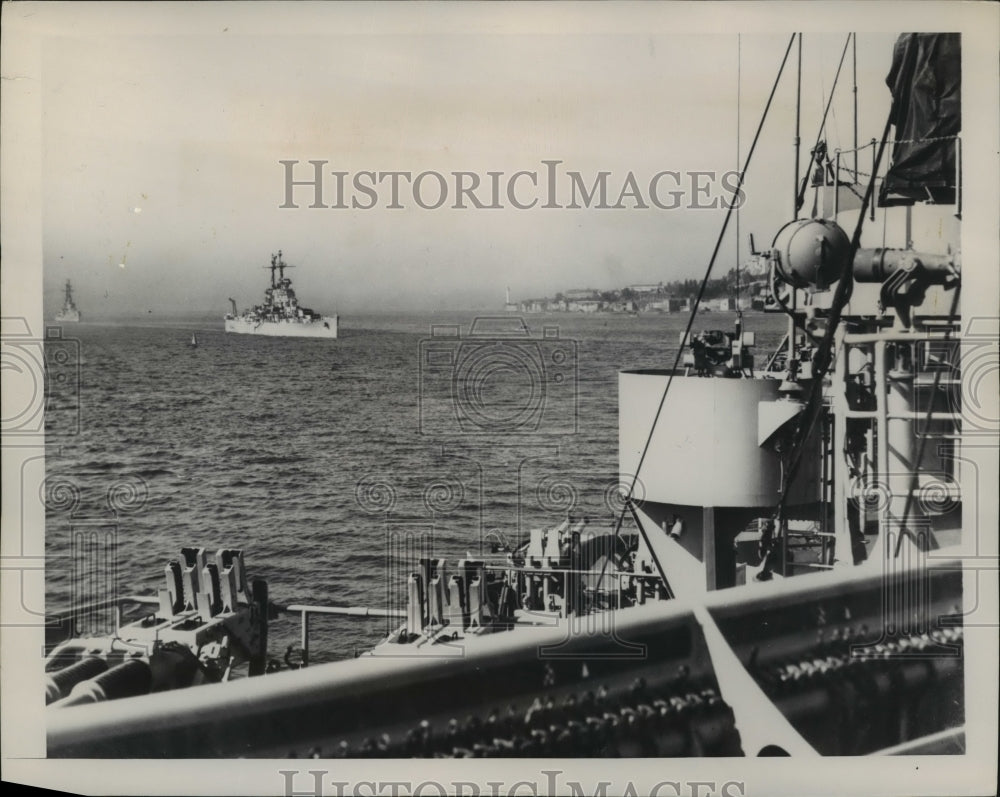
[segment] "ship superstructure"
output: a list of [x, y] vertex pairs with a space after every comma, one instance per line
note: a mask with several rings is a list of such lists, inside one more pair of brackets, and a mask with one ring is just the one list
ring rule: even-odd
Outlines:
[[271, 269], [270, 285], [265, 291], [264, 302], [239, 313], [235, 301], [230, 298], [231, 310], [225, 317], [225, 332], [282, 337], [297, 337], [338, 338], [338, 315], [324, 316], [299, 304], [291, 279], [285, 276], [285, 270], [293, 267], [283, 261], [281, 250], [272, 256], [270, 265], [265, 267]]
[[[755, 360], [753, 331], [683, 332], [672, 368], [621, 372], [619, 456], [625, 503], [611, 528], [568, 517], [511, 545], [500, 537], [490, 553], [452, 563], [427, 554], [412, 561], [401, 604], [380, 610], [398, 622], [376, 647], [352, 661], [310, 665], [310, 618], [321, 613], [371, 615], [367, 610], [294, 605], [280, 608], [301, 618], [301, 646], [264, 677], [86, 706], [53, 705], [48, 711], [50, 756], [539, 757], [597, 756], [640, 757], [961, 753], [966, 750], [962, 557], [965, 425], [961, 404], [963, 348], [970, 334], [961, 317], [958, 35], [908, 34], [899, 38], [890, 82], [894, 105], [883, 136], [870, 146], [871, 175], [860, 181], [816, 142], [817, 173], [796, 181], [796, 208], [760, 258], [769, 276], [769, 305], [789, 318], [786, 339], [763, 363]], [[267, 619], [277, 613], [261, 583], [247, 599], [240, 556], [220, 550], [214, 565], [203, 550], [189, 549], [182, 564], [171, 563], [156, 611], [118, 631], [119, 646], [137, 647], [149, 628], [186, 628], [188, 652], [218, 681], [232, 657], [235, 630], [223, 652], [216, 634], [198, 643], [199, 628], [237, 622], [258, 672]], [[899, 247], [867, 245], [863, 231], [875, 206], [903, 217]], [[920, 108], [950, 109], [950, 118], [919, 119]], [[104, 654], [80, 647], [72, 667]], [[811, 190], [818, 210], [807, 217], [799, 212]], [[918, 91], [936, 91], [933, 103], [909, 100]]]
[[[644, 490], [629, 506], [668, 581], [704, 591], [813, 571], [926, 557], [928, 551], [952, 547], [961, 541], [961, 272], [959, 140], [960, 36], [912, 33], [899, 39], [889, 83], [895, 103], [883, 137], [852, 152], [828, 153], [825, 142], [818, 141], [811, 154], [817, 168], [796, 185], [795, 218], [778, 230], [768, 251], [755, 254], [769, 269], [770, 307], [788, 316], [788, 333], [763, 372], [754, 372], [745, 358], [752, 331], [691, 336], [685, 369], [630, 371], [620, 374], [620, 463], [623, 474], [639, 473]], [[877, 175], [886, 149], [892, 147], [892, 158], [881, 181], [858, 181], [858, 154]], [[808, 218], [798, 215], [809, 197], [816, 211]], [[898, 242], [887, 247], [885, 230], [896, 230]], [[870, 223], [878, 204], [885, 224]], [[926, 101], [941, 109], [934, 116], [924, 113]], [[666, 420], [684, 416], [684, 426]]]
[[79, 310], [76, 306], [73, 298], [71, 282], [67, 279], [64, 290], [64, 301], [63, 306], [59, 313], [54, 317], [56, 321], [62, 323], [76, 323], [81, 321], [81, 315]]

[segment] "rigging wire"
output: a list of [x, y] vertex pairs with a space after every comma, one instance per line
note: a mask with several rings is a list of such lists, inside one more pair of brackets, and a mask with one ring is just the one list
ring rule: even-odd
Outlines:
[[[689, 315], [682, 341], [687, 341], [702, 300], [730, 220], [738, 203], [738, 198], [743, 185], [746, 172], [752, 158], [790, 53], [795, 37], [794, 32], [789, 41], [757, 128], [735, 188], [705, 273]], [[626, 512], [630, 505], [642, 466], [648, 453], [656, 427], [682, 356], [684, 347], [682, 342], [678, 347], [673, 366], [670, 371], [646, 439], [615, 525], [614, 538], [617, 544]], [[606, 557], [597, 584], [599, 589], [604, 577], [608, 559]]]
[[[814, 154], [822, 138], [826, 123], [826, 121], [835, 92], [852, 34], [848, 34], [840, 59], [831, 89], [821, 121], [814, 146], [812, 151]], [[811, 171], [807, 169], [801, 180], [796, 198], [796, 215], [804, 203], [805, 194]]]

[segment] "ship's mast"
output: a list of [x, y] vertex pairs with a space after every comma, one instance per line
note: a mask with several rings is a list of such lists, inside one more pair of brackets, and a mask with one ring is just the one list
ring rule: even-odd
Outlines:
[[[270, 266], [264, 266], [271, 269], [271, 289], [277, 289], [279, 288], [288, 289], [291, 283], [290, 279], [285, 278], [284, 273], [285, 269], [294, 267], [285, 263], [283, 259], [283, 254], [280, 249], [277, 254], [272, 256], [271, 262]], [[278, 274], [278, 279], [274, 278], [276, 270]]]

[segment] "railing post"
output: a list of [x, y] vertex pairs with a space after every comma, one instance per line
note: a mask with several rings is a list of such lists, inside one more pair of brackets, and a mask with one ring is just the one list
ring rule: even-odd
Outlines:
[[[877, 175], [875, 175], [878, 155], [877, 154], [876, 139], [872, 138], [870, 143], [872, 147], [872, 171], [871, 180], [873, 184], [875, 182]], [[870, 221], [875, 222], [875, 209], [877, 202], [872, 200], [870, 207]]]
[[568, 617], [568, 610], [570, 599], [569, 595], [568, 576], [569, 576], [568, 571], [564, 571], [562, 579], [562, 584], [563, 602], [560, 613], [563, 618]]
[[302, 651], [302, 667], [308, 666], [309, 660], [309, 620], [310, 614], [308, 610], [304, 609], [301, 612], [301, 639], [300, 644]]

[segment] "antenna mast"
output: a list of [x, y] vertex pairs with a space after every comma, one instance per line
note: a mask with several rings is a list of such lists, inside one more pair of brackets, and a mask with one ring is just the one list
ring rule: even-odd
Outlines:
[[800, 173], [800, 151], [801, 93], [802, 71], [802, 33], [798, 32], [797, 60], [796, 107], [796, 116], [794, 142], [795, 154], [795, 179], [793, 201], [793, 220], [798, 220], [800, 205], [799, 195]]
[[[738, 34], [737, 65], [736, 142], [736, 159], [737, 169], [739, 169], [741, 162], [740, 133], [741, 119], [741, 34]], [[741, 325], [740, 282], [740, 210], [737, 206], [735, 224], [735, 254], [736, 260], [735, 267], [736, 271], [735, 292], [737, 319], [737, 324]]]
[[856, 31], [852, 35], [853, 82], [852, 84], [853, 100], [853, 159], [854, 183], [857, 183], [858, 177], [858, 99], [857, 70]]

